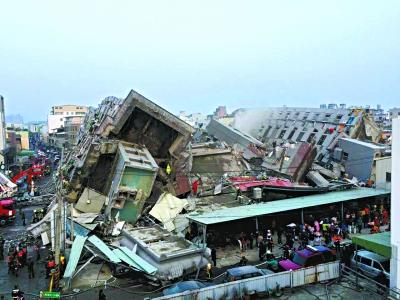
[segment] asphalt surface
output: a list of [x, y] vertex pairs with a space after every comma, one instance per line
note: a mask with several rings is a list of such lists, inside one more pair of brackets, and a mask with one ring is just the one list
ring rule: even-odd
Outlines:
[[[8, 274], [8, 266], [6, 260], [6, 258], [9, 241], [25, 234], [27, 227], [22, 225], [22, 221], [18, 210], [17, 211], [16, 220], [12, 223], [0, 228], [0, 233], [6, 241], [4, 255], [4, 260], [0, 262], [0, 295], [4, 295], [6, 299], [10, 299], [11, 292], [15, 285], [18, 285], [20, 289], [26, 293], [26, 299], [33, 299], [37, 298], [29, 294], [38, 294], [42, 290], [48, 290], [48, 279], [45, 279], [45, 261], [43, 260], [46, 256], [48, 250], [42, 249], [41, 252], [41, 256], [42, 260], [36, 261], [36, 259], [34, 268], [35, 274], [35, 279], [29, 279], [27, 267], [20, 268], [18, 278], [12, 274]], [[26, 217], [27, 224], [32, 219], [33, 211], [36, 207], [23, 208]], [[36, 256], [32, 248], [28, 248], [28, 256]]]

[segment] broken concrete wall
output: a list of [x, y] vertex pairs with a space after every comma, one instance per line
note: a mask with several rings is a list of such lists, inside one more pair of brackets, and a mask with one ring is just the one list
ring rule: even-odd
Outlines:
[[233, 127], [224, 124], [214, 119], [211, 119], [207, 127], [207, 132], [211, 135], [222, 141], [227, 143], [229, 146], [238, 145], [242, 146], [244, 150], [245, 149], [249, 149], [253, 146], [263, 148], [263, 143], [251, 136]]
[[151, 194], [158, 169], [158, 166], [148, 150], [144, 147], [130, 143], [120, 142], [118, 146], [118, 152], [111, 173], [109, 174], [107, 187], [109, 187], [108, 196], [111, 201], [106, 214], [114, 216], [119, 215], [119, 220], [135, 223], [142, 211], [145, 202]]
[[262, 166], [267, 169], [279, 172], [286, 175], [285, 178], [289, 177], [294, 181], [300, 181], [304, 180], [306, 174], [310, 168], [315, 158], [317, 153], [315, 145], [308, 143], [301, 142], [303, 143], [285, 144], [281, 146], [275, 146], [275, 153], [273, 148], [269, 153], [264, 159]]
[[136, 92], [132, 90], [126, 98], [122, 102], [115, 104], [115, 107], [104, 116], [95, 132], [104, 137], [123, 140], [127, 142], [143, 144], [147, 147], [154, 158], [166, 158], [170, 155], [177, 157], [180, 151], [184, 150], [194, 130], [191, 126]]

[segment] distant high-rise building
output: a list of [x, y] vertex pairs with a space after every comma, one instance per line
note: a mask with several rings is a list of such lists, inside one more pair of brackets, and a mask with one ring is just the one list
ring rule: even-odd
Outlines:
[[227, 114], [226, 106], [218, 106], [215, 112], [214, 113], [214, 117], [218, 118], [222, 118], [228, 115]]
[[346, 109], [346, 105], [347, 104], [343, 103], [339, 105], [340, 107], [340, 109]]
[[338, 105], [334, 103], [330, 103], [329, 105], [328, 103], [328, 109], [337, 109], [338, 107]]
[[320, 104], [320, 109], [326, 109], [327, 107], [327, 105], [325, 104]]

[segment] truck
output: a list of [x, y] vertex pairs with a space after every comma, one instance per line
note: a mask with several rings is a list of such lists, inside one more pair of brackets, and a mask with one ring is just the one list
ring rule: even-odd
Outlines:
[[16, 217], [16, 211], [14, 207], [16, 202], [13, 198], [9, 198], [7, 199], [1, 199], [0, 202], [0, 225], [3, 226], [14, 221]]

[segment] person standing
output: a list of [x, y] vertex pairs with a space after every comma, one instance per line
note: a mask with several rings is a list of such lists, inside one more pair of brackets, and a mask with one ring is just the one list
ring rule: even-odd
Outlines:
[[12, 291], [11, 295], [13, 300], [19, 300], [23, 293], [22, 292], [18, 287], [18, 285], [15, 285], [13, 290]]
[[99, 298], [97, 299], [102, 300], [106, 300], [106, 296], [103, 291], [102, 288], [99, 292]]
[[21, 217], [23, 226], [27, 225], [26, 224], [26, 217], [24, 211], [21, 212]]
[[278, 227], [277, 236], [278, 240], [278, 244], [282, 244], [282, 240], [283, 230], [282, 226], [280, 226]]
[[358, 233], [361, 234], [361, 232], [363, 225], [363, 221], [360, 215], [357, 219], [356, 224]]
[[27, 264], [28, 268], [29, 279], [31, 279], [35, 278], [34, 268], [34, 264], [32, 259], [29, 259]]
[[263, 241], [261, 240], [259, 243], [259, 257], [260, 261], [262, 261], [265, 255], [266, 251], [266, 247]]
[[3, 260], [4, 258], [4, 246], [5, 242], [3, 237], [1, 235], [0, 237], [0, 260]]
[[213, 262], [214, 267], [218, 266], [217, 265], [216, 249], [214, 248], [212, 248], [211, 251], [211, 258]]

